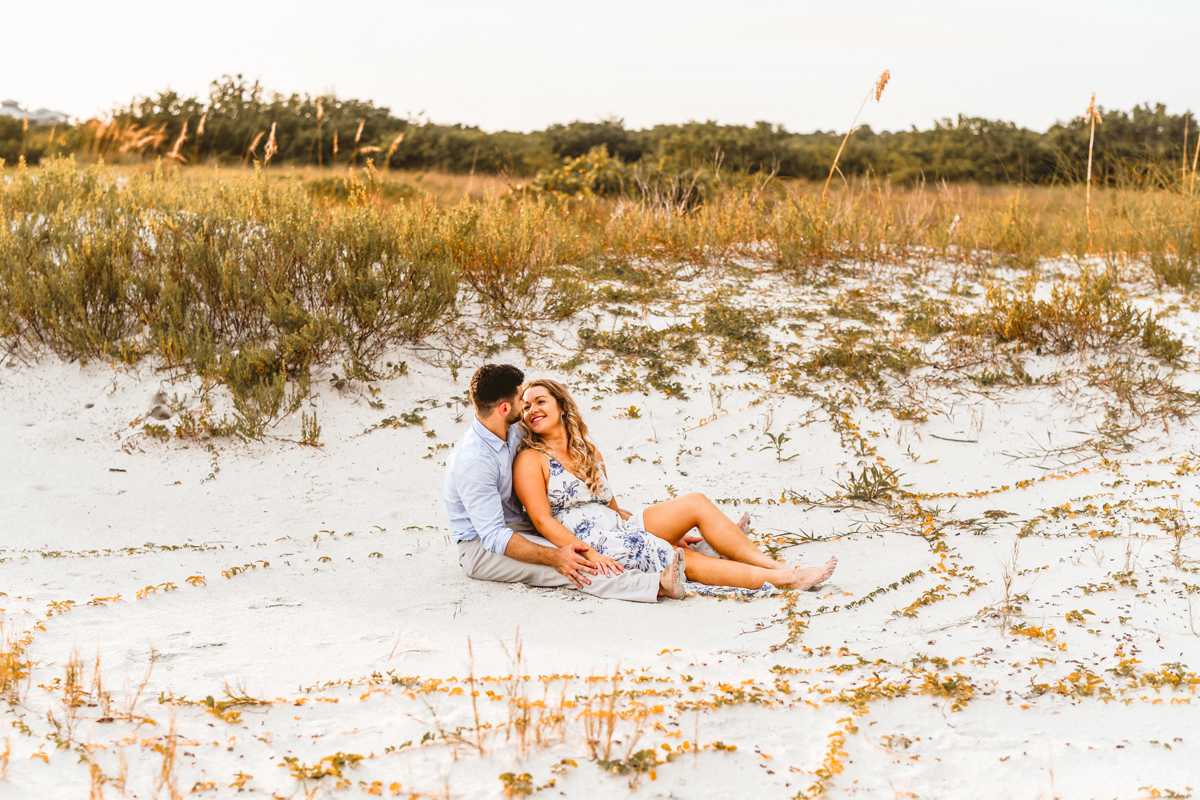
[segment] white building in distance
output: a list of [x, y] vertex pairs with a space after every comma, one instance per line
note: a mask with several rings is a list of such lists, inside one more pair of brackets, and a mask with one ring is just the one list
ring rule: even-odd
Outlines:
[[30, 125], [40, 125], [63, 124], [67, 122], [68, 118], [66, 114], [44, 108], [40, 108], [32, 112], [21, 108], [19, 102], [11, 99], [0, 102], [0, 116], [10, 117], [18, 119], [27, 119]]

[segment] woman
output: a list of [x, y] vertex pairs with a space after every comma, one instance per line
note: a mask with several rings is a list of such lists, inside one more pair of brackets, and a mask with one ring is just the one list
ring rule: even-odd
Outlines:
[[[547, 378], [528, 382], [522, 392], [524, 441], [514, 463], [514, 488], [537, 530], [557, 546], [579, 541], [589, 548], [584, 554], [604, 575], [629, 569], [660, 573], [679, 563], [689, 579], [698, 583], [758, 590], [768, 583], [780, 588], [805, 589], [821, 583], [834, 572], [836, 558], [817, 568], [788, 568], [765, 555], [703, 495], [695, 494], [647, 508], [643, 525], [619, 508], [608, 485], [602, 456], [589, 438], [578, 408], [563, 385]], [[694, 552], [685, 555], [678, 545], [695, 524], [706, 542], [724, 558], [715, 558]], [[661, 533], [661, 537], [649, 532], [646, 527]]]

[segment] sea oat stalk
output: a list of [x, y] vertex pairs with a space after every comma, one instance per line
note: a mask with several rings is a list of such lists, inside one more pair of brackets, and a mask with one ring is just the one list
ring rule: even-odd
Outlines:
[[193, 163], [195, 164], [199, 162], [199, 154], [200, 140], [204, 132], [207, 115], [207, 111], [202, 114], [202, 115], [198, 123], [195, 139]]
[[1185, 116], [1184, 138], [1182, 156], [1182, 175], [1181, 192], [1186, 189], [1188, 173], [1187, 155], [1188, 147], [1188, 139], [1190, 116], [1190, 110]]
[[1090, 134], [1085, 196], [1085, 214], [1088, 233], [1088, 246], [1090, 250], [1092, 228], [1090, 214], [1090, 182], [1092, 170], [1095, 126], [1097, 122], [1102, 122], [1102, 118], [1095, 104], [1095, 93], [1092, 93], [1090, 102], [1083, 119], [1090, 124]]
[[277, 153], [278, 149], [276, 143], [276, 123], [272, 122], [270, 133], [266, 144], [264, 147], [264, 166], [268, 165], [272, 157]]
[[890, 79], [890, 70], [885, 70], [869, 91], [855, 116], [853, 121], [836, 154], [821, 195], [821, 207], [824, 207], [829, 184], [833, 175], [837, 168], [838, 162], [850, 135], [852, 134], [856, 127], [858, 119], [867, 102], [874, 96], [875, 100], [879, 102], [883, 91]]
[[265, 131], [260, 131], [253, 140], [246, 153], [244, 160], [244, 165], [249, 161], [261, 140], [265, 134]]
[[168, 154], [168, 158], [182, 162], [187, 161], [179, 152], [181, 146], [186, 138], [188, 130], [188, 122], [185, 120], [179, 136], [175, 142], [173, 148]]
[[359, 120], [360, 121], [354, 140], [354, 149], [352, 158], [354, 166], [357, 167], [357, 158], [360, 152], [359, 145], [365, 123], [365, 118]]
[[1190, 192], [1194, 194], [1197, 167], [1200, 162], [1200, 135], [1198, 135], [1191, 170], [1191, 181]]
[[322, 97], [318, 97], [316, 101], [317, 135], [317, 146], [318, 166], [323, 166], [322, 140], [321, 136], [324, 114]]
[[400, 132], [394, 139], [387, 151], [384, 163], [384, 170], [386, 171], [390, 165], [391, 158], [404, 137], [404, 132]]

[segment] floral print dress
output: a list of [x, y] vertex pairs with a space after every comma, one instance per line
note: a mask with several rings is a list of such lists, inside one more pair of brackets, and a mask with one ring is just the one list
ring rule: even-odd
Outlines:
[[552, 457], [547, 456], [550, 470], [547, 492], [553, 516], [578, 538], [602, 555], [611, 558], [626, 569], [644, 572], [659, 573], [665, 570], [673, 558], [674, 548], [666, 541], [622, 519], [616, 511], [609, 507], [613, 495], [606, 482], [602, 487], [599, 495], [595, 494], [586, 483], [567, 470], [561, 463]]
[[[547, 492], [553, 517], [600, 554], [611, 558], [626, 569], [660, 574], [672, 560], [674, 548], [666, 541], [625, 520], [608, 505], [612, 500], [613, 494], [606, 481], [599, 495], [593, 493], [588, 485], [569, 471], [553, 457], [547, 456], [550, 470]], [[688, 593], [714, 597], [747, 600], [773, 596], [779, 592], [770, 582], [757, 589], [708, 585], [686, 581]]]

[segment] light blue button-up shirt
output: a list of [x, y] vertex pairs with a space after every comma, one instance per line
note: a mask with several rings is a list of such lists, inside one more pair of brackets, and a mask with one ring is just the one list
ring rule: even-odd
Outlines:
[[512, 535], [505, 523], [525, 520], [524, 509], [514, 495], [512, 465], [522, 437], [517, 423], [509, 427], [506, 441], [497, 437], [475, 417], [470, 428], [457, 442], [448, 459], [444, 487], [444, 496], [453, 539], [457, 542], [479, 539], [483, 547], [492, 553], [503, 554]]

